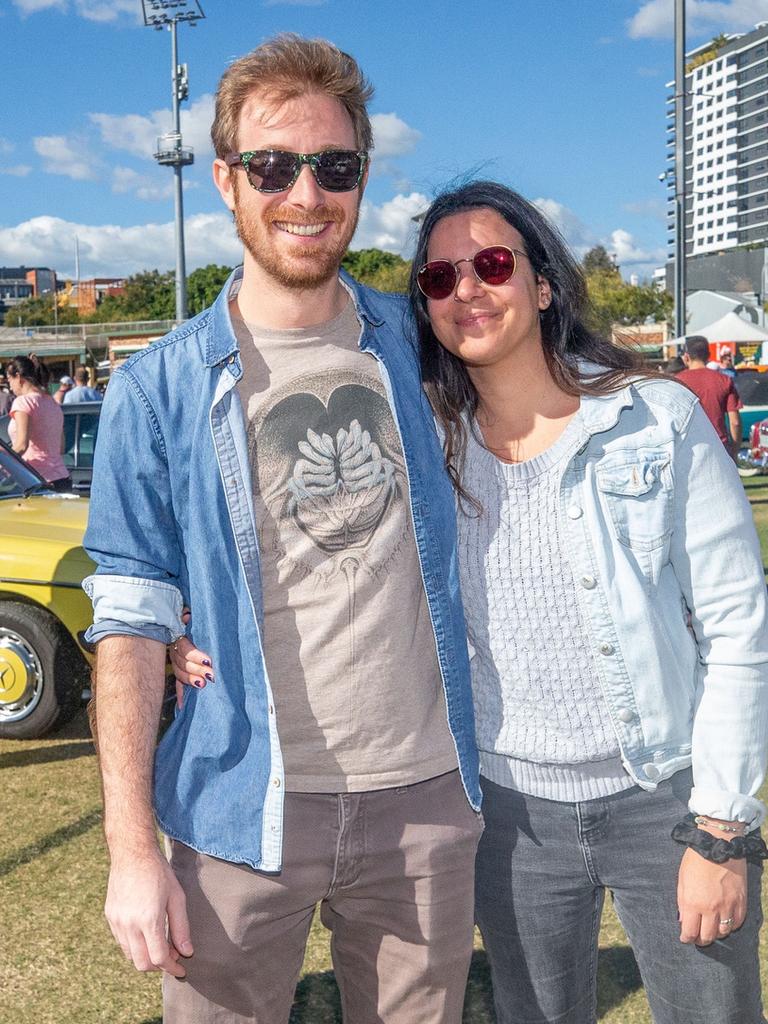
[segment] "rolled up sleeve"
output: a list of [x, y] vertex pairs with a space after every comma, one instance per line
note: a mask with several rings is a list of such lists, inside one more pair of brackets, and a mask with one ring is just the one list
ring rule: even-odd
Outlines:
[[184, 601], [181, 583], [184, 562], [173, 505], [167, 450], [157, 417], [151, 403], [131, 372], [121, 369], [113, 374], [103, 406], [95, 456], [88, 525], [83, 545], [96, 564], [96, 572], [83, 582], [83, 588], [93, 603], [93, 624], [86, 633], [86, 639], [93, 644], [109, 635], [130, 635], [169, 643], [185, 633], [180, 617]]

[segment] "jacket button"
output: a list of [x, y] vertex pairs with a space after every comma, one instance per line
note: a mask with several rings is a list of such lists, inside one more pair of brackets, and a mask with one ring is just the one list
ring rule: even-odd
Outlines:
[[602, 642], [599, 646], [600, 653], [606, 656], [612, 655], [614, 652], [614, 646], [607, 642]]
[[581, 578], [581, 583], [584, 588], [590, 590], [595, 588], [596, 584], [596, 580], [593, 576], [586, 575]]
[[567, 507], [566, 513], [568, 517], [574, 520], [578, 519], [582, 516], [583, 512], [581, 507], [575, 504]]
[[655, 765], [651, 764], [643, 765], [646, 776], [650, 780], [655, 780], [659, 778], [661, 773], [659, 769]]
[[632, 721], [635, 717], [634, 713], [631, 709], [627, 708], [623, 708], [618, 711], [618, 717], [622, 722], [627, 723]]
[[281, 784], [281, 782], [279, 778], [274, 778], [272, 781], [273, 786], [277, 788], [279, 788]]

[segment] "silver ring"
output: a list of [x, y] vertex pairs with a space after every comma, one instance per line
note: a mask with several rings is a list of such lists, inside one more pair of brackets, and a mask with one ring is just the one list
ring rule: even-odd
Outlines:
[[719, 923], [721, 927], [727, 927], [731, 926], [734, 922], [734, 918], [729, 918], [725, 919], [721, 919]]

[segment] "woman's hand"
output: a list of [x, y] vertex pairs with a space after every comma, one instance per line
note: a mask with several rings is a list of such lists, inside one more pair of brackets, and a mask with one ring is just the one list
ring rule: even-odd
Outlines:
[[680, 942], [707, 945], [719, 938], [723, 939], [742, 925], [746, 917], [747, 897], [746, 859], [731, 859], [722, 864], [717, 864], [704, 858], [689, 847], [684, 854], [679, 871], [677, 897], [681, 930]]
[[[208, 682], [213, 682], [214, 678], [211, 661], [209, 655], [195, 647], [185, 635], [171, 645], [169, 653], [176, 680], [176, 692], [177, 704], [180, 709], [183, 703], [183, 685], [192, 685], [198, 688], [204, 688]], [[186, 607], [182, 614], [182, 620], [186, 626], [191, 621], [191, 611]]]

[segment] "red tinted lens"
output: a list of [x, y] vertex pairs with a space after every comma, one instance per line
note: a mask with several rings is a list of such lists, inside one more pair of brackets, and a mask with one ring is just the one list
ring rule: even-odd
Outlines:
[[483, 282], [490, 285], [501, 285], [510, 279], [515, 270], [515, 256], [512, 250], [504, 246], [491, 246], [478, 251], [473, 258], [473, 266], [478, 278]]
[[457, 273], [453, 264], [446, 260], [437, 260], [426, 264], [419, 272], [417, 276], [417, 282], [420, 289], [427, 298], [439, 300], [446, 298], [452, 294], [456, 283]]

